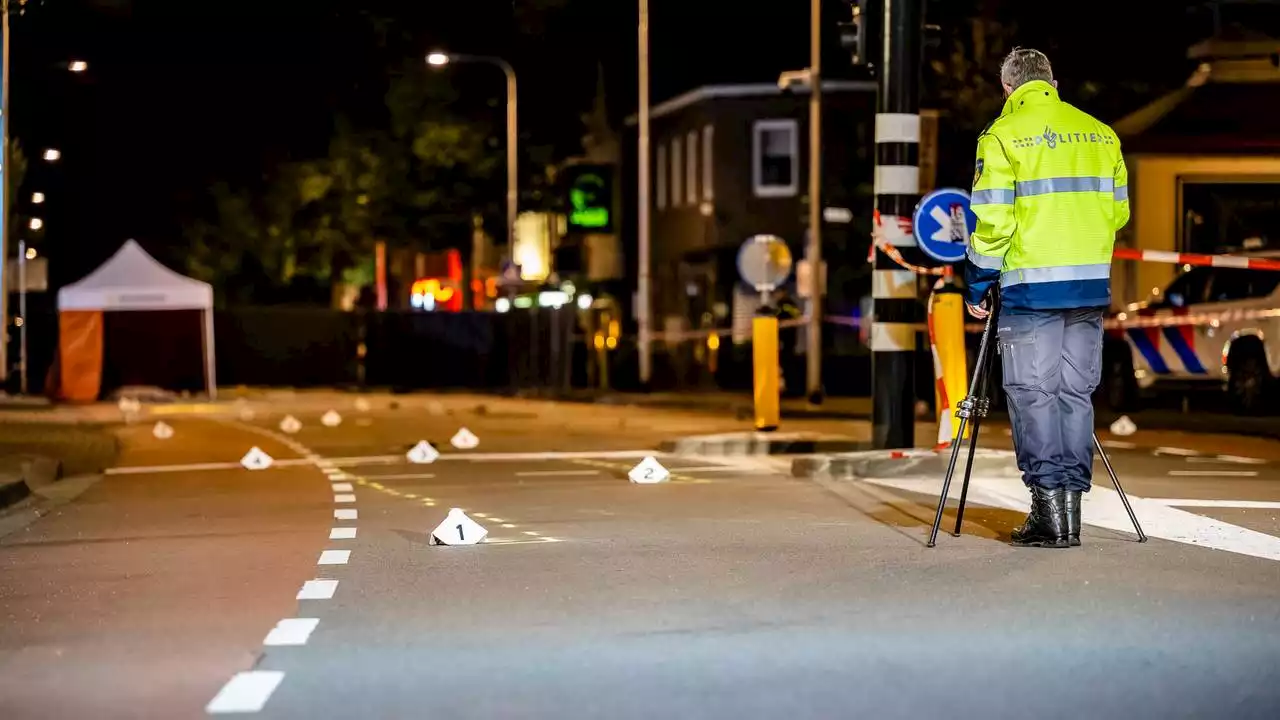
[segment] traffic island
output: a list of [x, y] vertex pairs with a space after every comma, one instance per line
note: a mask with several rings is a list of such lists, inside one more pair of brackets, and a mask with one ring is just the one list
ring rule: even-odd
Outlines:
[[679, 455], [740, 457], [747, 456], [816, 454], [823, 453], [846, 453], [870, 449], [869, 443], [846, 436], [806, 432], [788, 433], [747, 431], [710, 435], [693, 436], [662, 442], [659, 448], [662, 452]]
[[[881, 450], [848, 452], [795, 458], [792, 462], [792, 475], [796, 477], [847, 480], [867, 478], [937, 478], [940, 482], [946, 471], [951, 451], [915, 450]], [[972, 474], [987, 477], [1021, 477], [1013, 451], [979, 449], [974, 456]], [[968, 451], [963, 448], [956, 467], [956, 479], [962, 479]]]

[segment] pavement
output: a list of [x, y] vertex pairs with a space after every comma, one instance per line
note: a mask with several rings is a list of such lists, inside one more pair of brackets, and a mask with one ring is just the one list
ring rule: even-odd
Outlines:
[[[963, 535], [923, 547], [939, 484], [930, 477], [795, 477], [790, 456], [661, 453], [663, 442], [744, 430], [742, 422], [721, 413], [461, 396], [368, 396], [359, 408], [350, 394], [256, 393], [240, 403], [152, 405], [117, 431], [121, 449], [114, 466], [80, 495], [0, 537], [0, 718], [192, 718], [233, 713], [265, 718], [925, 717], [1064, 718], [1273, 718], [1280, 703], [1280, 567], [1267, 542], [1280, 543], [1280, 443], [1262, 439], [1142, 430], [1124, 439], [1105, 436], [1112, 459], [1153, 538], [1141, 545], [1108, 515], [1105, 482], [1087, 500], [1083, 548], [1035, 551], [1008, 546], [1008, 532], [1021, 518], [1008, 478], [987, 470], [976, 479]], [[452, 508], [461, 508], [490, 533], [479, 546], [435, 546], [430, 534]], [[783, 423], [788, 431], [867, 439], [866, 423], [812, 419]], [[650, 455], [673, 473], [665, 484], [630, 484], [626, 472]], [[403, 453], [424, 438], [443, 453], [433, 464], [410, 464]], [[246, 471], [237, 462], [254, 445], [276, 460], [268, 470]], [[995, 455], [1008, 448], [1005, 428], [992, 423], [981, 445]], [[480, 438], [474, 449], [457, 450], [448, 441], [463, 426]], [[278, 429], [286, 413], [302, 423], [293, 435]], [[1179, 527], [1196, 530], [1172, 540], [1153, 531]], [[174, 429], [170, 439], [152, 435], [157, 419]], [[320, 422], [330, 408], [343, 416], [335, 428]]]

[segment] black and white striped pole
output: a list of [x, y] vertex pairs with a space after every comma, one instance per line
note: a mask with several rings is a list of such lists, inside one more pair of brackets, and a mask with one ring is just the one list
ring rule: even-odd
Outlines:
[[[880, 72], [880, 89], [875, 126], [876, 156], [874, 187], [884, 241], [894, 245], [908, 262], [929, 264], [910, 233], [905, 231], [919, 197], [919, 147], [920, 133], [919, 100], [923, 31], [922, 0], [884, 0], [883, 29], [884, 44]], [[908, 448], [914, 446], [914, 433], [916, 325], [924, 321], [922, 304], [918, 301], [915, 274], [901, 267], [882, 251], [876, 251], [873, 272], [873, 315], [870, 342], [872, 353], [873, 444], [877, 448]]]

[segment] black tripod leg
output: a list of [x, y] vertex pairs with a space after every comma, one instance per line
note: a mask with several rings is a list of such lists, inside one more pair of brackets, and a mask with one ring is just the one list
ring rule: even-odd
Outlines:
[[[961, 444], [957, 442], [953, 444], [948, 466], [945, 474], [942, 489], [927, 546], [931, 548], [935, 546], [950, 486], [954, 473], [960, 449]], [[960, 418], [958, 437], [962, 437], [968, 422], [968, 418]], [[967, 483], [968, 472], [966, 472], [966, 481]]]
[[974, 419], [972, 432], [969, 444], [968, 455], [962, 484], [962, 488], [958, 507], [954, 532], [952, 533], [954, 537], [959, 537], [963, 520], [971, 474], [981, 422], [981, 416]]
[[1138, 542], [1142, 543], [1147, 541], [1147, 537], [1141, 527], [1139, 522], [1123, 489], [1106, 452], [1095, 431], [1093, 436], [1095, 445], [1108, 472], [1111, 480], [1133, 525], [1138, 536]]

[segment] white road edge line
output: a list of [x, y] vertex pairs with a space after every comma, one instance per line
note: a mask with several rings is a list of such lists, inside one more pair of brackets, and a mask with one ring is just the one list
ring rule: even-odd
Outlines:
[[330, 530], [329, 540], [355, 539], [357, 535], [357, 528], [353, 527], [335, 527]]
[[310, 636], [319, 623], [319, 618], [287, 618], [280, 620], [277, 624], [268, 634], [263, 642], [263, 646], [301, 646], [306, 644]]
[[210, 714], [239, 713], [252, 713], [261, 711], [286, 674], [279, 671], [254, 670], [237, 673], [222, 688], [206, 707], [206, 712]]
[[301, 600], [308, 600], [312, 599], [321, 600], [331, 599], [334, 595], [338, 586], [339, 581], [331, 579], [317, 579], [306, 581], [297, 594], [296, 599]]
[[1240, 509], [1280, 509], [1280, 502], [1272, 501], [1227, 500], [1199, 499], [1154, 498], [1147, 498], [1152, 502], [1171, 507], [1231, 508]]
[[325, 550], [320, 554], [317, 565], [343, 565], [348, 564], [351, 552], [350, 550]]
[[1178, 477], [1255, 477], [1259, 475], [1258, 471], [1239, 471], [1217, 470], [1193, 471], [1171, 470], [1167, 475]]

